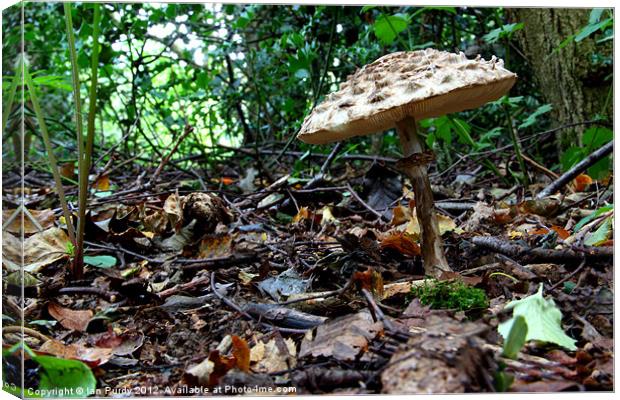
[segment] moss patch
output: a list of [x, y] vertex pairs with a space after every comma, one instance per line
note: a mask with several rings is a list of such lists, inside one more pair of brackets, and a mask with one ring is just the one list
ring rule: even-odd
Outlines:
[[484, 290], [472, 287], [459, 280], [444, 281], [430, 280], [422, 286], [411, 288], [411, 296], [418, 298], [423, 305], [427, 305], [434, 309], [456, 309], [460, 311], [465, 311], [475, 309], [486, 308], [489, 304], [486, 294]]

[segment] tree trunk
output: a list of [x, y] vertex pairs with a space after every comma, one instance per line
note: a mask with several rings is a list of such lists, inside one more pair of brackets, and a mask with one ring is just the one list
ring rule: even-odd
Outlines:
[[[612, 66], [606, 67], [592, 63], [592, 56], [596, 53], [610, 55], [612, 51], [612, 40], [598, 46], [593, 39], [589, 38], [577, 43], [572, 41], [564, 48], [553, 53], [564, 39], [578, 32], [587, 25], [591, 9], [550, 8], [515, 8], [508, 10], [509, 18], [515, 22], [524, 22], [524, 29], [520, 31], [516, 37], [531, 67], [532, 71], [546, 101], [552, 104], [555, 126], [591, 120], [598, 114], [612, 119], [612, 99], [607, 100], [611, 89], [612, 79], [605, 80], [612, 72]], [[561, 130], [557, 139], [561, 151], [572, 145], [581, 145], [581, 135], [585, 126], [578, 126], [574, 128]]]

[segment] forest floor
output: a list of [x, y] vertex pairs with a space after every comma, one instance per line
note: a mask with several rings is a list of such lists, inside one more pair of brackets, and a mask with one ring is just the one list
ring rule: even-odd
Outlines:
[[[96, 179], [97, 195], [90, 198], [86, 226], [86, 265], [83, 280], [72, 280], [69, 241], [49, 174], [26, 169], [26, 218], [24, 312], [26, 344], [37, 353], [82, 360], [94, 371], [101, 396], [123, 393], [155, 395], [233, 394], [240, 390], [267, 393], [348, 394], [446, 392], [613, 390], [613, 190], [610, 180], [585, 184], [578, 180], [543, 200], [524, 200], [524, 189], [507, 178], [485, 173], [473, 160], [464, 159], [449, 170], [430, 174], [447, 258], [455, 273], [442, 275], [441, 282], [425, 281], [419, 247], [419, 229], [410, 188], [391, 160], [340, 154], [335, 159], [311, 154], [323, 173], [309, 183], [288, 176], [300, 154], [286, 153], [267, 175], [259, 162], [256, 169], [235, 164], [234, 158], [211, 171], [184, 172], [169, 165], [160, 173], [131, 164]], [[18, 222], [4, 227], [4, 345], [18, 342], [16, 327], [20, 320], [19, 283], [10, 278], [20, 250]], [[549, 339], [528, 341], [515, 355], [508, 356], [497, 326], [511, 320], [513, 310], [503, 309], [511, 300], [529, 298], [524, 311], [529, 333]], [[4, 169], [4, 222], [15, 212], [18, 192], [9, 188], [16, 178]], [[535, 194], [554, 178], [532, 170], [530, 190]], [[26, 384], [37, 387], [36, 365], [26, 362]], [[488, 157], [505, 174], [505, 162]], [[11, 358], [4, 357], [5, 374], [11, 371]], [[157, 183], [148, 179], [158, 173]]]

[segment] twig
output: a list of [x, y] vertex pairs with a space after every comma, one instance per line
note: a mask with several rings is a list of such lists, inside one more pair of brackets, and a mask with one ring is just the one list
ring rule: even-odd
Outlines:
[[572, 272], [568, 275], [563, 278], [555, 284], [548, 289], [548, 291], [553, 291], [559, 286], [570, 279], [578, 273], [585, 267], [586, 263], [586, 259], [584, 258], [579, 266]]
[[[343, 142], [338, 142], [333, 148], [329, 155], [322, 165], [318, 174], [305, 184], [302, 189], [308, 190], [318, 186], [325, 181], [325, 177], [329, 168], [335, 159], [343, 145]], [[287, 207], [291, 201], [290, 199], [286, 199], [285, 201], [280, 204], [279, 209]]]
[[43, 342], [49, 341], [53, 339], [39, 332], [27, 327], [19, 326], [7, 326], [2, 328], [3, 335], [9, 333], [23, 333], [31, 336], [38, 339]]
[[531, 158], [526, 155], [527, 154], [522, 153], [521, 155], [525, 162], [526, 162], [544, 174], [552, 178], [553, 179], [558, 179], [559, 175], [545, 167]]
[[234, 254], [230, 256], [222, 257], [216, 257], [204, 259], [188, 260], [183, 259], [179, 260], [174, 261], [186, 264], [181, 266], [182, 271], [194, 271], [209, 268], [230, 266], [240, 264], [250, 263], [257, 260], [257, 256], [256, 253], [247, 253], [245, 254]]
[[184, 131], [180, 136], [175, 144], [168, 154], [163, 158], [155, 172], [151, 178], [148, 182], [146, 186], [151, 187], [155, 183], [163, 168], [168, 162], [173, 154], [175, 153], [178, 147], [185, 138], [193, 131], [193, 127], [190, 125], [186, 125]]
[[390, 320], [386, 318], [382, 310], [378, 306], [375, 301], [372, 295], [368, 290], [363, 288], [361, 291], [369, 305], [369, 309], [375, 321], [379, 321], [382, 322], [386, 329], [390, 331], [394, 331], [395, 329], [394, 325]]
[[387, 222], [391, 221], [387, 218], [387, 217], [375, 210], [366, 203], [361, 198], [354, 190], [349, 183], [348, 185], [347, 183], [347, 189], [356, 200], [372, 213], [379, 218]]
[[118, 297], [118, 292], [106, 290], [100, 288], [94, 287], [66, 287], [60, 288], [57, 292], [57, 294], [79, 294], [77, 293], [93, 294], [99, 296], [108, 300], [111, 302], [115, 302], [117, 295]]
[[156, 294], [163, 299], [183, 291], [187, 291], [198, 287], [204, 284], [208, 284], [210, 281], [210, 276], [204, 276], [199, 278], [196, 278], [189, 282], [181, 284], [178, 284], [171, 288], [162, 291]]
[[535, 198], [540, 199], [545, 198], [560, 189], [581, 173], [583, 171], [609, 154], [613, 151], [613, 140], [600, 148], [578, 163], [565, 173], [541, 191]]
[[[212, 272], [210, 276], [211, 280], [211, 289], [215, 296], [225, 304], [250, 320], [255, 321], [253, 317], [236, 304], [218, 292], [215, 287], [215, 272]], [[308, 329], [301, 329], [281, 328], [273, 326], [269, 324], [258, 322], [263, 326], [283, 332], [296, 333], [305, 333]]]

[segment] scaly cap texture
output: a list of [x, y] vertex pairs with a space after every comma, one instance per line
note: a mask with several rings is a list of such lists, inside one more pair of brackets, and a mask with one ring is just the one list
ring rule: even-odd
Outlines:
[[457, 54], [431, 49], [417, 51], [392, 53], [382, 57], [358, 70], [341, 84], [338, 91], [330, 94], [306, 117], [297, 138], [309, 144], [322, 144], [383, 131], [394, 127], [395, 123], [408, 116], [418, 119], [433, 117], [475, 108], [504, 95], [516, 82], [516, 75], [503, 67], [503, 61], [494, 56], [488, 62], [478, 56], [475, 60], [468, 60], [463, 53]]

